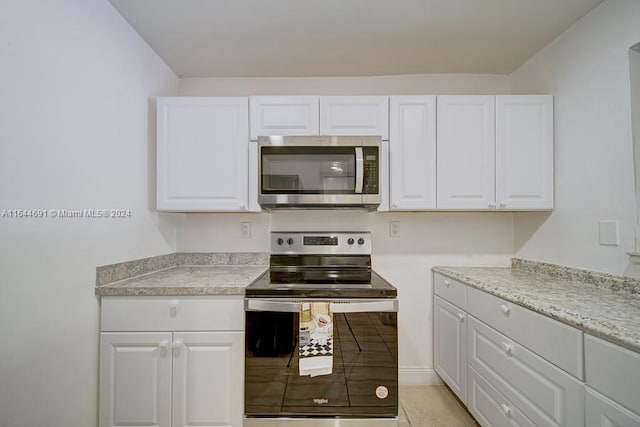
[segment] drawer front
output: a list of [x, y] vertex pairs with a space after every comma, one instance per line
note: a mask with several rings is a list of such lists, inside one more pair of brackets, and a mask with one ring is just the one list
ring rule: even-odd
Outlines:
[[434, 277], [434, 293], [442, 298], [463, 309], [466, 310], [466, 291], [467, 285], [455, 280], [439, 274], [435, 272]]
[[467, 293], [467, 311], [471, 314], [530, 350], [579, 379], [584, 379], [582, 331], [540, 314], [474, 288], [468, 286]]
[[101, 304], [101, 331], [108, 331], [243, 331], [244, 327], [243, 297], [103, 297]]
[[468, 406], [470, 413], [484, 426], [503, 427], [517, 426], [536, 427], [515, 405], [503, 396], [472, 368], [468, 368]]
[[585, 427], [640, 427], [640, 415], [633, 413], [586, 386], [585, 401]]
[[467, 349], [469, 366], [473, 368], [503, 395], [508, 397], [519, 410], [537, 426], [583, 426], [583, 383], [579, 381], [525, 348], [469, 315], [468, 322], [468, 344]]
[[640, 354], [629, 350], [604, 340], [585, 334], [585, 371], [586, 383], [591, 387], [630, 410], [640, 411]]

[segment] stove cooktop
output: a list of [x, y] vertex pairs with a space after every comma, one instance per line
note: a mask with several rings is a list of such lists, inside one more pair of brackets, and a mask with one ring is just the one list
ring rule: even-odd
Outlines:
[[367, 232], [271, 232], [271, 245], [270, 270], [245, 289], [245, 294], [247, 298], [258, 297], [365, 298], [395, 298], [398, 292], [395, 288], [371, 269], [371, 234]]
[[268, 270], [263, 276], [244, 290], [246, 298], [269, 297], [298, 298], [302, 297], [311, 298], [397, 298], [397, 289], [376, 273], [370, 271], [370, 280], [363, 282], [343, 282], [337, 278], [331, 282], [295, 281], [272, 281]]

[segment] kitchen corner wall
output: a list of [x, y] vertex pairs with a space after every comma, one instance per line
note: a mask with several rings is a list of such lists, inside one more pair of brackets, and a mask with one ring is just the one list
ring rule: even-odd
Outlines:
[[[537, 54], [512, 74], [512, 93], [550, 93], [554, 95], [555, 108], [555, 209], [551, 214], [519, 213], [514, 216], [516, 256], [524, 258], [619, 274], [640, 276], [640, 265], [630, 263], [626, 253], [634, 249], [634, 229], [636, 222], [630, 111], [629, 48], [640, 41], [640, 2], [636, 0], [605, 0], [563, 34]], [[619, 222], [620, 246], [600, 246], [598, 223], [602, 220], [615, 220]]]
[[[44, 209], [49, 218], [0, 216], [0, 426], [88, 427], [97, 425], [99, 302], [94, 293], [96, 266], [173, 252], [175, 247], [176, 216], [155, 212], [155, 96], [177, 94], [178, 79], [108, 2], [101, 0], [4, 0], [0, 6], [0, 174], [0, 210]], [[53, 218], [52, 210], [121, 209], [131, 210], [131, 218]]]

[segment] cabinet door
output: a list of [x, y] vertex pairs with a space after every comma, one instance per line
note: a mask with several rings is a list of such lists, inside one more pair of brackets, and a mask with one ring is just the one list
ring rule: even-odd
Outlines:
[[436, 296], [434, 300], [434, 364], [435, 370], [456, 394], [462, 402], [466, 403], [466, 313], [453, 305]]
[[242, 332], [174, 332], [173, 353], [173, 427], [198, 426], [202, 427], [241, 426], [243, 413], [243, 382], [244, 344]]
[[390, 99], [390, 210], [428, 210], [436, 208], [436, 96], [397, 96]]
[[171, 427], [171, 354], [169, 348], [172, 333], [102, 333], [100, 351], [100, 410], [99, 423], [100, 427], [129, 426], [139, 425], [161, 427]]
[[593, 390], [585, 386], [585, 427], [640, 427], [640, 415], [635, 414], [611, 400]]
[[326, 96], [320, 98], [320, 134], [325, 135], [366, 135], [381, 136], [383, 140], [389, 140], [389, 98], [385, 96]]
[[494, 96], [464, 96], [437, 96], [437, 208], [455, 210], [483, 210], [495, 208], [495, 166], [494, 151], [495, 145]]
[[257, 136], [282, 135], [318, 135], [318, 129], [319, 112], [318, 108], [319, 98], [315, 96], [257, 96], [250, 99], [251, 140], [257, 140]]
[[544, 210], [553, 208], [553, 98], [549, 95], [498, 95], [496, 100], [496, 200], [499, 209], [520, 210]]
[[166, 211], [246, 211], [248, 203], [248, 149], [249, 145], [248, 128], [248, 99], [243, 97], [168, 97], [158, 99], [157, 166], [157, 209]]

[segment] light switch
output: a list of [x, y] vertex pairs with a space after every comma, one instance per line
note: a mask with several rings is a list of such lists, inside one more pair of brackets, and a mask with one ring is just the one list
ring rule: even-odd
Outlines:
[[599, 222], [599, 241], [601, 245], [619, 246], [618, 220], [603, 220]]

